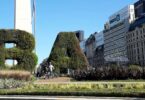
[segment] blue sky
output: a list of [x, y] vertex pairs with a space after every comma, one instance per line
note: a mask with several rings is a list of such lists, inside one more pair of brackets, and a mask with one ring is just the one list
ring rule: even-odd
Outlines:
[[[36, 46], [37, 54], [39, 58], [39, 62], [38, 63], [42, 62], [43, 59], [49, 56], [51, 50], [54, 42], [58, 33], [62, 31], [69, 31], [84, 30], [85, 34], [85, 38], [89, 37], [89, 35], [95, 32], [99, 32], [99, 31], [103, 30], [104, 24], [108, 19], [108, 17], [114, 13], [127, 5], [132, 4], [138, 0], [36, 0]], [[0, 13], [1, 11], [0, 18], [0, 29], [6, 28], [7, 29], [13, 29], [14, 27], [14, 0], [0, 0]]]

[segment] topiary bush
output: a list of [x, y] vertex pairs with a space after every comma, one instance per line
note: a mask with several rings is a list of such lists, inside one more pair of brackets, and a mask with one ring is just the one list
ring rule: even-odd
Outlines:
[[67, 71], [67, 68], [72, 69], [86, 69], [88, 65], [88, 62], [80, 47], [79, 42], [74, 32], [60, 32], [57, 37], [55, 41], [54, 45], [52, 49], [49, 57], [45, 62], [45, 64], [43, 61], [42, 67], [44, 64], [44, 66], [51, 61], [55, 68], [55, 71], [59, 73], [59, 72], [64, 73], [68, 72]]
[[[6, 69], [7, 67], [5, 65], [5, 60], [8, 59], [17, 60], [18, 64], [12, 67], [11, 69], [17, 69], [22, 70], [33, 71], [37, 63], [37, 57], [35, 53], [33, 53], [33, 49], [35, 48], [35, 40], [33, 35], [27, 32], [19, 30], [0, 30], [0, 69]], [[14, 43], [16, 46], [12, 48], [5, 48], [5, 43]]]

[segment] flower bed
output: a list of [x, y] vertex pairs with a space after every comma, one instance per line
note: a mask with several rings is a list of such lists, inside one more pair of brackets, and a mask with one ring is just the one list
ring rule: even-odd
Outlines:
[[21, 87], [25, 85], [25, 81], [18, 80], [10, 79], [0, 79], [0, 89], [12, 89]]

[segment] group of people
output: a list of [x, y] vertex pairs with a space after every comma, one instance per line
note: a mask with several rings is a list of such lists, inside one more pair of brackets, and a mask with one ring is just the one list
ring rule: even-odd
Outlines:
[[36, 77], [40, 77], [42, 74], [42, 73], [46, 74], [44, 75], [46, 79], [47, 76], [47, 78], [55, 76], [54, 75], [54, 67], [50, 61], [48, 66], [42, 66], [40, 63], [39, 67], [37, 67], [36, 73]]

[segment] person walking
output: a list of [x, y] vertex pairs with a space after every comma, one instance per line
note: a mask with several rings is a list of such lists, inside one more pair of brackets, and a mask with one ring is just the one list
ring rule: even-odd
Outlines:
[[52, 78], [53, 74], [54, 66], [53, 66], [51, 62], [50, 61], [49, 66], [50, 75]]
[[42, 68], [41, 63], [36, 69], [35, 71], [36, 75], [37, 78], [41, 77], [41, 70]]

